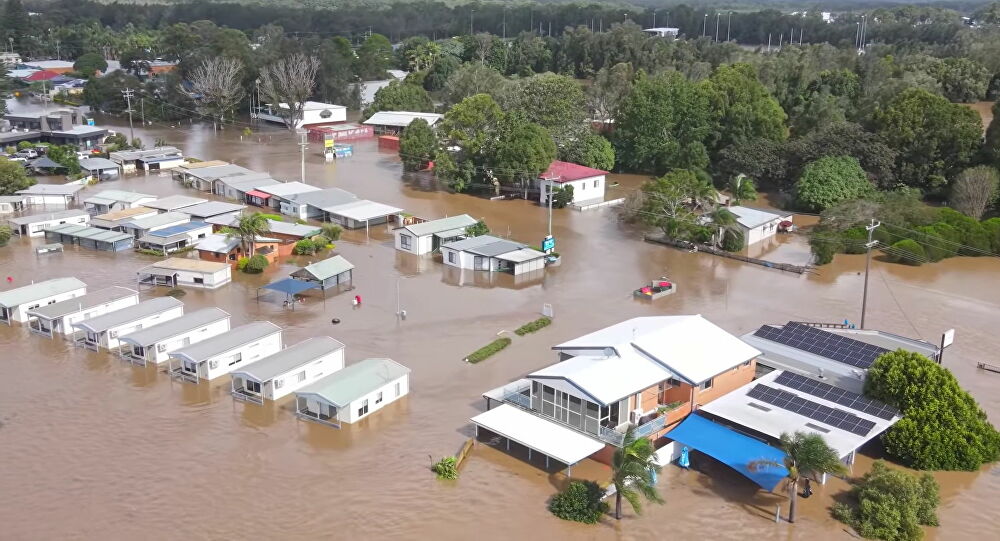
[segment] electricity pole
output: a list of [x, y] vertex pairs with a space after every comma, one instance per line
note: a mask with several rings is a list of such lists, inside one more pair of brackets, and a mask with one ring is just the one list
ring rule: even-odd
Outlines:
[[866, 226], [868, 234], [868, 240], [866, 244], [866, 258], [865, 275], [863, 293], [862, 309], [861, 314], [860, 329], [864, 329], [865, 325], [867, 298], [868, 292], [869, 274], [872, 248], [877, 245], [877, 241], [873, 241], [873, 234], [875, 229], [882, 224], [872, 217], [870, 225]]
[[702, 36], [703, 38], [706, 34], [707, 24], [707, 20], [708, 14], [706, 13], [704, 14], [703, 23], [703, 32]]
[[127, 110], [129, 117], [130, 141], [135, 139], [134, 133], [133, 120], [132, 115], [133, 111], [131, 107], [131, 100], [133, 96], [134, 90], [129, 88], [124, 88], [121, 92], [125, 98], [127, 103]]
[[300, 147], [301, 159], [301, 181], [304, 185], [306, 183], [305, 174], [305, 152], [307, 144], [307, 130], [299, 129], [298, 132], [300, 136], [300, 142], [298, 143]]
[[470, 11], [470, 35], [474, 35], [474, 15], [475, 11], [474, 9]]
[[144, 98], [140, 97], [140, 107], [141, 121], [143, 126], [145, 126], [146, 125], [144, 113]]
[[720, 13], [718, 12], [715, 14], [717, 15], [716, 19], [716, 27], [715, 42], [719, 41], [720, 19]]
[[733, 12], [732, 11], [728, 14], [727, 27], [727, 42], [731, 41], [730, 40], [731, 20]]
[[552, 237], [552, 215], [554, 192], [554, 187], [552, 183], [548, 184], [549, 191], [548, 198], [548, 236]]

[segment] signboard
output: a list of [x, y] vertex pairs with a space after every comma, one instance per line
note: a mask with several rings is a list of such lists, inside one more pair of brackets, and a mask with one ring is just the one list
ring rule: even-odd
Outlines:
[[954, 341], [955, 329], [949, 329], [943, 333], [942, 338], [942, 348], [950, 346]]
[[548, 236], [543, 239], [541, 246], [542, 251], [548, 252], [554, 249], [555, 245], [555, 240], [553, 236]]
[[324, 140], [324, 147], [328, 149], [333, 148], [334, 146], [334, 139], [330, 138]]

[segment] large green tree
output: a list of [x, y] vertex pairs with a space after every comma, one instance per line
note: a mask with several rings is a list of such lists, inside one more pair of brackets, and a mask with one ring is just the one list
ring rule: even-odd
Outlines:
[[0, 157], [0, 195], [14, 195], [16, 191], [26, 189], [35, 183], [35, 180], [27, 175], [22, 164], [18, 162], [10, 161]]
[[851, 490], [848, 503], [839, 503], [834, 506], [834, 516], [852, 527], [865, 538], [899, 541], [918, 541], [923, 538], [922, 526], [938, 526], [936, 509], [940, 502], [938, 482], [927, 472], [919, 476], [888, 467], [884, 461], [876, 461], [871, 468]]
[[866, 130], [858, 124], [842, 122], [838, 122], [822, 126], [806, 135], [787, 142], [783, 149], [787, 163], [787, 176], [793, 180], [798, 179], [806, 165], [821, 158], [831, 156], [850, 156], [856, 158], [862, 167], [875, 181], [880, 187], [887, 188], [895, 187], [893, 172], [896, 153], [880, 136]]
[[701, 86], [689, 81], [681, 74], [674, 72], [654, 77], [639, 76], [631, 93], [621, 102], [616, 115], [615, 129], [612, 135], [619, 163], [630, 170], [661, 175], [672, 169], [705, 169], [709, 162], [707, 145], [714, 128], [709, 98]]
[[638, 219], [650, 225], [660, 228], [669, 239], [688, 240], [698, 236], [699, 231], [707, 229], [698, 221], [699, 214], [711, 211], [715, 206], [717, 199], [717, 193], [708, 181], [691, 170], [676, 169], [663, 176], [646, 182], [639, 193], [640, 204], [635, 211]]
[[903, 418], [890, 428], [882, 437], [887, 452], [907, 466], [929, 470], [957, 470], [976, 471], [984, 464], [1000, 460], [1000, 434], [990, 423], [986, 415], [969, 393], [962, 389], [951, 371], [920, 354], [899, 350], [881, 355], [868, 370], [864, 393], [899, 409]]
[[434, 104], [426, 90], [421, 86], [398, 81], [393, 81], [388, 85], [378, 90], [375, 95], [372, 103], [364, 111], [362, 116], [365, 120], [378, 111], [383, 111], [434, 112]]
[[74, 63], [74, 70], [87, 77], [93, 76], [99, 71], [103, 71], [107, 69], [108, 65], [107, 61], [99, 54], [95, 53], [85, 53], [76, 59]]
[[500, 103], [506, 110], [523, 113], [526, 119], [543, 127], [551, 133], [561, 153], [574, 144], [580, 142], [582, 135], [586, 133], [586, 100], [581, 86], [578, 81], [568, 77], [551, 73], [546, 73], [533, 76], [519, 81], [516, 88]]
[[500, 72], [492, 68], [476, 63], [468, 63], [452, 71], [448, 76], [443, 88], [444, 101], [446, 105], [454, 105], [469, 97], [479, 94], [488, 94], [496, 100], [502, 96], [505, 96], [506, 90], [512, 83], [505, 79]]
[[847, 467], [842, 463], [834, 450], [829, 447], [821, 435], [814, 433], [795, 432], [794, 434], [783, 433], [780, 438], [780, 447], [786, 455], [782, 463], [769, 460], [760, 460], [754, 461], [749, 464], [750, 469], [757, 469], [778, 466], [786, 467], [787, 473], [786, 486], [789, 498], [789, 510], [788, 521], [794, 524], [796, 517], [796, 508], [798, 487], [801, 478], [816, 477], [825, 474], [843, 474], [847, 473]]
[[655, 476], [661, 469], [655, 459], [655, 448], [648, 438], [635, 436], [635, 427], [630, 426], [625, 433], [622, 445], [616, 449], [612, 459], [612, 484], [615, 488], [615, 519], [622, 519], [622, 501], [626, 500], [637, 514], [642, 514], [642, 499], [655, 503], [664, 503], [654, 483]]
[[945, 97], [954, 102], [975, 102], [984, 98], [992, 74], [982, 65], [975, 61], [964, 57], [951, 57], [932, 63], [929, 72], [940, 84]]
[[326, 102], [344, 105], [352, 109], [360, 108], [360, 96], [353, 65], [354, 54], [349, 41], [342, 37], [337, 37], [325, 41], [321, 44], [319, 53], [320, 65], [317, 77], [317, 92], [320, 98]]
[[852, 157], [843, 156], [839, 157], [825, 157], [809, 164], [804, 169], [802, 175], [796, 185], [796, 201], [798, 206], [806, 211], [818, 212], [844, 201], [861, 198], [872, 194], [876, 191], [858, 161]]
[[715, 116], [715, 124], [713, 136], [715, 149], [720, 150], [734, 144], [759, 138], [777, 141], [781, 141], [787, 138], [786, 115], [778, 102], [760, 82], [753, 67], [748, 64], [734, 64], [719, 67], [704, 85]]
[[24, 6], [21, 0], [7, 0], [4, 6], [3, 15], [0, 19], [0, 29], [5, 42], [13, 41], [14, 50], [26, 55], [29, 51], [26, 50], [27, 42], [27, 38], [31, 33], [33, 28], [31, 19], [27, 10]]
[[556, 147], [549, 132], [539, 125], [529, 121], [519, 114], [508, 114], [501, 123], [495, 147], [488, 149], [487, 163], [492, 175], [502, 183], [507, 184], [526, 183], [532, 181], [545, 171], [556, 157]]
[[974, 157], [978, 150], [983, 131], [980, 116], [965, 106], [951, 103], [946, 99], [921, 89], [908, 89], [901, 93], [888, 105], [875, 111], [871, 120], [873, 128], [889, 146], [897, 151], [895, 171], [898, 180], [910, 186], [918, 187], [926, 191], [937, 191], [943, 188], [949, 175], [966, 167]]
[[385, 36], [376, 33], [370, 35], [357, 50], [356, 67], [355, 71], [362, 80], [374, 80], [386, 78], [386, 70], [392, 67], [393, 57], [393, 50], [391, 42]]
[[982, 156], [984, 161], [991, 164], [996, 167], [1000, 167], [1000, 102], [995, 102], [991, 111], [993, 116], [986, 132], [982, 148]]
[[433, 130], [424, 119], [419, 118], [412, 121], [403, 131], [400, 137], [400, 143], [399, 154], [405, 171], [415, 171], [424, 169], [433, 158], [438, 147], [437, 138]]

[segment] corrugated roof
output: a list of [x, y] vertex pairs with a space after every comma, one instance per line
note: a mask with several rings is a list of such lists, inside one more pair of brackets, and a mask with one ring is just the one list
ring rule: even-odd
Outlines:
[[198, 259], [178, 258], [167, 258], [162, 261], [139, 270], [140, 273], [144, 272], [148, 272], [147, 269], [157, 269], [169, 271], [185, 271], [213, 273], [230, 268], [227, 263], [207, 261]]
[[98, 333], [107, 331], [116, 327], [140, 320], [178, 307], [183, 307], [183, 303], [172, 297], [160, 297], [141, 302], [138, 304], [73, 324], [74, 326], [90, 332]]
[[268, 193], [274, 196], [286, 197], [300, 193], [312, 192], [321, 190], [321, 188], [296, 181], [271, 185], [259, 188], [263, 192]]
[[339, 408], [347, 406], [354, 400], [361, 397], [390, 382], [410, 373], [410, 369], [390, 359], [384, 358], [371, 358], [348, 366], [314, 383], [299, 390], [295, 394], [313, 394], [333, 404]]
[[573, 163], [556, 160], [552, 162], [547, 170], [540, 175], [541, 179], [562, 183], [587, 178], [606, 175], [607, 171], [596, 169]]
[[739, 206], [723, 207], [736, 216], [737, 222], [750, 230], [773, 221], [778, 220], [790, 215], [792, 213], [784, 213], [776, 211]]
[[330, 188], [321, 190], [294, 194], [286, 198], [300, 204], [306, 204], [321, 209], [351, 202], [358, 199], [354, 194], [338, 188]]
[[78, 279], [70, 277], [52, 279], [0, 292], [0, 306], [11, 308], [26, 303], [80, 289], [86, 289], [86, 284]]
[[322, 209], [326, 212], [358, 221], [364, 221], [400, 213], [402, 209], [381, 203], [365, 200], [359, 200], [348, 203], [324, 208]]
[[196, 249], [210, 252], [227, 254], [241, 244], [241, 240], [237, 237], [228, 237], [222, 234], [215, 234], [207, 236], [196, 244]]
[[284, 349], [279, 352], [254, 362], [242, 369], [232, 372], [246, 375], [259, 382], [265, 382], [310, 363], [319, 358], [344, 348], [344, 344], [328, 336], [311, 338]]
[[94, 216], [93, 219], [103, 220], [108, 222], [112, 222], [131, 218], [148, 214], [152, 215], [157, 210], [141, 206], [137, 207], [129, 208], [110, 212]]
[[137, 296], [138, 292], [129, 288], [113, 286], [78, 297], [47, 305], [28, 311], [28, 314], [51, 320], [125, 298]]
[[463, 229], [474, 224], [478, 221], [466, 214], [448, 217], [410, 225], [405, 227], [408, 231], [417, 236], [422, 236], [459, 228]]
[[95, 199], [102, 199], [117, 202], [135, 203], [143, 199], [152, 198], [156, 197], [153, 195], [121, 190], [104, 190], [89, 198], [84, 200], [85, 203]]
[[363, 122], [363, 124], [377, 126], [407, 127], [413, 121], [418, 118], [425, 120], [428, 124], [432, 126], [440, 120], [443, 116], [442, 114], [417, 112], [395, 111], [381, 111], [375, 113], [368, 119]]
[[136, 229], [144, 231], [160, 227], [171, 224], [175, 224], [179, 222], [183, 223], [191, 220], [190, 215], [178, 212], [166, 212], [158, 215], [135, 219], [123, 225]]
[[64, 184], [60, 185], [52, 184], [36, 184], [24, 190], [18, 190], [16, 194], [35, 195], [72, 195], [83, 189], [85, 186], [81, 184]]
[[281, 332], [281, 328], [269, 321], [256, 321], [241, 326], [193, 345], [183, 348], [171, 353], [170, 356], [184, 357], [195, 362], [203, 361], [235, 349], [268, 336]]
[[145, 347], [150, 346], [162, 341], [202, 327], [220, 320], [229, 318], [230, 314], [217, 307], [212, 307], [193, 312], [149, 328], [145, 329], [120, 337], [122, 341]]
[[104, 158], [96, 157], [94, 158], [87, 158], [79, 160], [79, 164], [81, 168], [89, 171], [111, 169], [118, 169], [118, 165], [110, 160]]
[[546, 254], [542, 252], [529, 248], [522, 248], [515, 251], [499, 254], [495, 257], [511, 262], [518, 263], [544, 258]]
[[108, 157], [120, 159], [124, 161], [132, 161], [132, 160], [167, 156], [175, 154], [181, 154], [181, 151], [175, 147], [160, 147], [146, 150], [136, 150], [118, 151], [110, 153]]
[[490, 235], [482, 235], [445, 244], [441, 247], [459, 251], [465, 251], [473, 254], [491, 257], [515, 251], [525, 247], [527, 245], [517, 242], [500, 238]]
[[181, 169], [190, 170], [205, 169], [203, 168], [215, 167], [223, 165], [228, 165], [228, 162], [221, 160], [209, 160], [211, 161], [195, 162], [189, 163], [179, 166]]
[[309, 237], [322, 233], [322, 228], [308, 224], [299, 224], [287, 222], [282, 222], [269, 219], [268, 222], [271, 233], [302, 237], [302, 238]]
[[177, 211], [183, 213], [200, 218], [206, 218], [224, 214], [241, 212], [246, 207], [243, 205], [218, 201], [210, 201], [208, 202], [179, 209]]
[[99, 242], [113, 243], [133, 239], [132, 235], [119, 232], [76, 224], [63, 224], [44, 228], [46, 232], [54, 232], [62, 235]]
[[211, 224], [198, 221], [195, 221], [168, 227], [148, 233], [148, 236], [163, 237], [167, 237], [182, 234], [194, 230], [202, 228], [210, 228]]
[[87, 216], [89, 221], [89, 213], [79, 209], [66, 210], [48, 213], [38, 214], [18, 217], [9, 219], [8, 222], [18, 225], [24, 225], [77, 217], [82, 216]]
[[165, 211], [170, 211], [203, 203], [208, 201], [206, 199], [182, 195], [172, 195], [155, 200], [155, 201], [143, 204], [147, 207]]
[[300, 275], [304, 272], [319, 280], [324, 280], [353, 269], [355, 266], [339, 254], [330, 258], [309, 265], [299, 270], [292, 273], [292, 276]]
[[280, 182], [272, 178], [268, 174], [262, 173], [247, 176], [244, 179], [242, 175], [236, 176], [232, 176], [219, 179], [223, 184], [235, 190], [244, 192], [252, 190], [258, 187], [280, 184]]

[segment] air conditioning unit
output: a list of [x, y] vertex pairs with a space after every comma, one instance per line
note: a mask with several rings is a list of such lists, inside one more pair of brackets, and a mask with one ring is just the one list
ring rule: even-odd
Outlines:
[[630, 421], [633, 424], [638, 425], [644, 413], [642, 409], [636, 409], [631, 412]]

